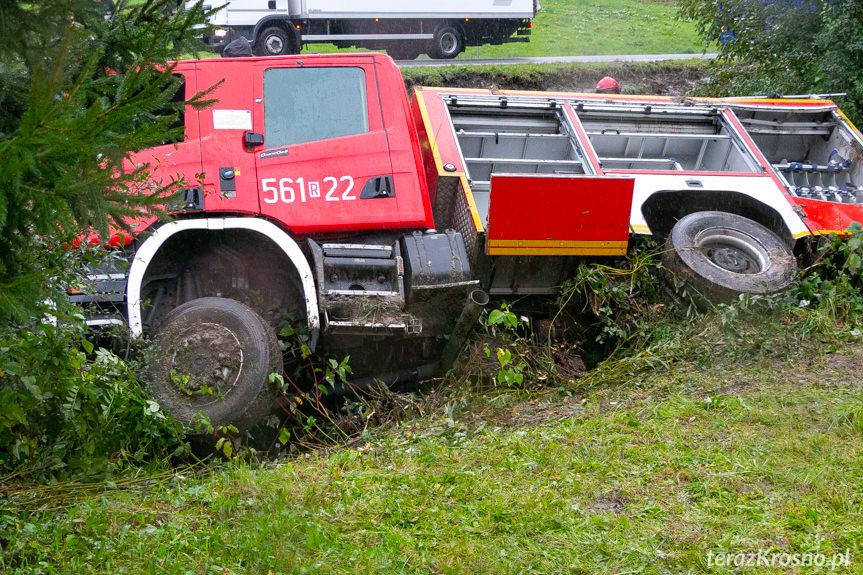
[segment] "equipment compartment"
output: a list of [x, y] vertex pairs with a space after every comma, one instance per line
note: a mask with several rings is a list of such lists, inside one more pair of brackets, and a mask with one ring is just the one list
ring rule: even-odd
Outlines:
[[789, 193], [796, 197], [843, 203], [863, 203], [863, 162], [859, 161], [863, 153], [861, 143], [851, 132], [833, 107], [777, 109], [769, 109], [740, 106], [733, 108], [741, 122], [760, 150], [782, 179]]
[[576, 112], [604, 169], [613, 170], [717, 172], [751, 173], [760, 172], [759, 166], [729, 129], [719, 109], [699, 109], [649, 105], [633, 107], [583, 104], [577, 107]]

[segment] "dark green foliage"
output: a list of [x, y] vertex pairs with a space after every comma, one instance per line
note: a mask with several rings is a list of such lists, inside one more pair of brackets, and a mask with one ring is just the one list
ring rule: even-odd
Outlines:
[[205, 19], [201, 8], [171, 14], [168, 0], [151, 0], [134, 5], [122, 0], [108, 19], [101, 3], [90, 0], [67, 0], [44, 2], [3, 1], [0, 5], [0, 80], [4, 89], [0, 95], [0, 304], [0, 319], [28, 317], [32, 306], [46, 296], [39, 273], [45, 256], [31, 240], [35, 235], [61, 244], [89, 229], [106, 236], [110, 226], [122, 226], [121, 219], [163, 203], [174, 182], [148, 182], [146, 165], [123, 175], [122, 167], [130, 152], [169, 141], [180, 104], [172, 103], [178, 84], [166, 62], [199, 44], [191, 27]]
[[102, 348], [97, 350], [82, 336], [80, 326], [65, 324], [61, 327], [43, 324], [33, 328], [5, 329], [0, 336], [0, 475], [15, 471], [19, 478], [30, 480], [101, 475], [130, 463], [139, 463], [178, 454], [185, 450], [182, 427], [165, 416], [156, 403], [148, 399], [128, 365], [117, 356]]
[[829, 240], [822, 246], [820, 255], [817, 261], [800, 281], [795, 293], [797, 300], [808, 306], [812, 305], [824, 307], [830, 310], [831, 319], [855, 327], [863, 313], [863, 236], [863, 230], [858, 222], [850, 228], [850, 236], [842, 237], [831, 235]]
[[581, 264], [575, 276], [564, 285], [558, 298], [559, 310], [553, 322], [563, 326], [569, 326], [576, 331], [569, 335], [580, 342], [588, 365], [593, 366], [630, 340], [634, 335], [652, 327], [652, 323], [661, 307], [660, 278], [656, 271], [661, 254], [652, 239], [642, 239], [627, 256], [604, 264], [592, 263]]
[[681, 15], [694, 20], [704, 39], [717, 45], [720, 55], [711, 81], [704, 90], [715, 95], [771, 94], [848, 93], [845, 98], [836, 98], [847, 114], [859, 120], [863, 115], [863, 4], [858, 0], [679, 0]]
[[[147, 464], [186, 451], [182, 427], [163, 413], [136, 378], [134, 366], [105, 349], [97, 349], [86, 337], [96, 340], [97, 333], [87, 333], [79, 309], [58, 297], [52, 302], [29, 308], [30, 313], [43, 320], [0, 326], [0, 475], [38, 481], [106, 475], [129, 464]], [[47, 290], [59, 294], [65, 284], [74, 282], [75, 270], [98, 263], [105, 258], [106, 251], [99, 246], [74, 250], [50, 246], [41, 238], [32, 238], [32, 244], [40, 248], [46, 262], [51, 266], [34, 278], [43, 282]]]
[[[175, 13], [169, 0], [120, 1], [109, 17], [102, 3], [91, 0], [61, 0], [44, 2], [0, 1], [0, 177], [0, 476], [43, 480], [104, 474], [127, 462], [141, 462], [166, 457], [185, 449], [182, 432], [147, 396], [128, 364], [103, 349], [96, 350], [84, 338], [82, 321], [63, 305], [63, 284], [72, 282], [83, 258], [92, 263], [107, 254], [66, 249], [74, 239], [96, 232], [104, 239], [111, 229], [124, 226], [122, 219], [157, 212], [176, 182], [149, 181], [147, 164], [123, 174], [133, 151], [179, 139], [183, 134], [172, 127], [183, 104], [169, 61], [200, 46], [194, 26], [207, 19], [201, 6]], [[45, 322], [51, 315], [59, 319], [57, 327]], [[203, 105], [201, 93], [190, 104]]]

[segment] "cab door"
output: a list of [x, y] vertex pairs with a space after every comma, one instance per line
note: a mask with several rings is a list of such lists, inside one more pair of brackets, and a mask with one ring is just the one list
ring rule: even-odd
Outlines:
[[208, 59], [197, 62], [197, 86], [199, 90], [210, 90], [206, 98], [215, 101], [212, 105], [198, 113], [200, 129], [200, 154], [203, 168], [200, 179], [204, 189], [204, 208], [207, 212], [258, 213], [259, 205], [255, 161], [254, 155], [244, 148], [244, 135], [252, 129], [252, 115], [254, 103], [253, 79], [255, 71], [250, 62], [239, 59]]
[[383, 124], [373, 56], [310, 57], [301, 59], [263, 59], [257, 62], [256, 91], [253, 118], [256, 142], [249, 143], [255, 154], [260, 212], [284, 224], [296, 233], [306, 233], [399, 227], [400, 220], [393, 182], [388, 139]]

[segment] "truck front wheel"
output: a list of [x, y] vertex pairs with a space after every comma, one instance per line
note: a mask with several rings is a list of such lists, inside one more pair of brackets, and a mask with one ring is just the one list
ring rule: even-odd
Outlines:
[[290, 54], [299, 52], [299, 47], [293, 37], [283, 28], [276, 26], [272, 26], [263, 30], [259, 36], [256, 43], [255, 54], [259, 56], [270, 56]]
[[730, 213], [714, 211], [704, 211], [690, 214], [682, 218], [676, 223], [667, 239], [663, 259], [664, 267], [677, 276], [686, 280], [710, 300], [715, 302], [732, 300], [740, 293], [768, 293], [778, 291], [788, 286], [794, 278], [797, 268], [795, 258], [786, 243], [769, 229], [745, 217]]
[[454, 58], [464, 50], [464, 43], [463, 38], [459, 30], [451, 26], [445, 26], [437, 31], [434, 38], [434, 45], [432, 49], [429, 53], [429, 57], [440, 59], [450, 59]]
[[203, 412], [215, 429], [232, 424], [242, 431], [252, 428], [264, 418], [274, 405], [277, 390], [268, 381], [269, 375], [282, 370], [282, 358], [274, 330], [251, 308], [234, 300], [217, 297], [206, 297], [189, 301], [172, 311], [154, 338], [149, 368], [150, 388], [155, 400], [169, 413], [195, 433], [195, 419]]

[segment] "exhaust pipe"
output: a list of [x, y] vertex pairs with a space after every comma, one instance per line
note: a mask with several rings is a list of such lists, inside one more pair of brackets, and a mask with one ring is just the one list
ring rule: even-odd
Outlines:
[[488, 304], [490, 299], [488, 293], [480, 289], [476, 289], [470, 293], [441, 356], [440, 367], [442, 372], [450, 369], [454, 364], [466, 340], [477, 321], [484, 307]]

